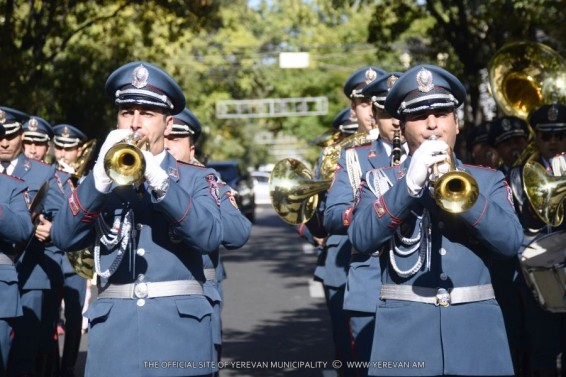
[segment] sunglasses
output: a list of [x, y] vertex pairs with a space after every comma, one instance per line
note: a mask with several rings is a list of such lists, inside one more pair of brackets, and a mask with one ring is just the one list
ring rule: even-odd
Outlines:
[[544, 132], [540, 133], [540, 138], [544, 141], [546, 142], [551, 140], [554, 137], [556, 140], [561, 141], [565, 139], [566, 139], [566, 132], [562, 131], [563, 132]]

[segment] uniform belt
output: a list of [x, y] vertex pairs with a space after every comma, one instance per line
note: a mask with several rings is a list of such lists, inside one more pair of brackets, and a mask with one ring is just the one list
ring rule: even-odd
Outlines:
[[11, 258], [7, 255], [1, 252], [0, 253], [0, 265], [13, 265], [13, 262]]
[[104, 298], [133, 299], [144, 298], [151, 298], [184, 295], [203, 295], [203, 287], [202, 283], [196, 280], [178, 280], [176, 281], [154, 282], [138, 282], [134, 283], [117, 285], [118, 284], [112, 284], [105, 287], [99, 287], [98, 298]]
[[[381, 253], [382, 252], [378, 250], [370, 254], [370, 256], [375, 257], [379, 257]], [[351, 255], [357, 255], [362, 254], [353, 247], [352, 247], [351, 251]]]
[[204, 271], [204, 275], [206, 280], [209, 281], [216, 281], [216, 270], [213, 268], [205, 268]]
[[384, 284], [382, 286], [380, 295], [381, 299], [389, 299], [427, 303], [439, 306], [448, 306], [451, 304], [456, 304], [489, 300], [495, 298], [493, 287], [489, 284], [465, 287], [458, 287], [450, 289], [422, 287], [417, 286]]

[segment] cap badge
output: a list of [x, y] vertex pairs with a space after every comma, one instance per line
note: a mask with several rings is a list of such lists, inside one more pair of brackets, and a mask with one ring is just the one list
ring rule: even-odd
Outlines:
[[373, 81], [377, 78], [377, 72], [371, 68], [369, 68], [365, 73], [365, 78], [366, 84], [368, 84]]
[[147, 81], [149, 77], [149, 71], [142, 65], [144, 64], [141, 64], [133, 70], [132, 75], [132, 85], [138, 89], [147, 86]]
[[391, 75], [387, 80], [387, 87], [388, 91], [390, 90], [398, 79], [398, 77], [394, 75]]
[[511, 123], [509, 119], [505, 118], [504, 120], [503, 118], [501, 124], [504, 131], [509, 131], [511, 128]]
[[67, 126], [66, 125], [63, 129], [62, 133], [62, 137], [68, 138], [69, 136], [70, 138], [70, 132]]
[[31, 118], [28, 123], [28, 128], [29, 130], [34, 132], [37, 131], [38, 127], [38, 122], [35, 118]]
[[6, 120], [6, 115], [4, 111], [0, 109], [0, 124], [4, 124]]
[[425, 93], [430, 91], [434, 88], [433, 81], [432, 83], [433, 79], [432, 73], [428, 70], [424, 68], [421, 68], [421, 69], [417, 74], [416, 78], [418, 86], [418, 90], [421, 92], [425, 92]]
[[548, 115], [547, 113], [548, 119], [550, 121], [556, 121], [558, 118], [558, 108], [554, 106], [551, 106], [548, 111]]

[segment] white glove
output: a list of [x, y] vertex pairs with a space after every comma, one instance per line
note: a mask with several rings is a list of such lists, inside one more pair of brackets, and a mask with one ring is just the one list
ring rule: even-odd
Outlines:
[[445, 160], [449, 149], [448, 145], [443, 140], [425, 140], [413, 154], [410, 163], [406, 176], [406, 180], [409, 192], [412, 196], [419, 196], [422, 189], [429, 176], [429, 169], [435, 164]]
[[142, 151], [146, 164], [144, 175], [149, 187], [151, 191], [160, 190], [163, 186], [164, 182], [168, 180], [168, 174], [162, 169], [157, 161], [151, 152], [147, 151]]
[[131, 131], [130, 129], [117, 129], [110, 132], [107, 137], [101, 148], [96, 162], [93, 169], [93, 175], [95, 182], [95, 186], [98, 191], [102, 193], [105, 193], [109, 192], [112, 182], [111, 178], [106, 173], [104, 167], [104, 158], [111, 147], [127, 138]]

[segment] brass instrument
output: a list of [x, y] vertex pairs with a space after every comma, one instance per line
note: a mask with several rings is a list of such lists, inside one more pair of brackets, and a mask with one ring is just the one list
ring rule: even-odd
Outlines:
[[[515, 42], [504, 46], [493, 56], [488, 66], [490, 90], [499, 107], [507, 114], [526, 120], [531, 112], [548, 103], [564, 102], [566, 98], [566, 60], [555, 51], [546, 45], [535, 42]], [[522, 166], [527, 160], [532, 159], [539, 152], [534, 142], [534, 132], [529, 125], [528, 145], [515, 162], [514, 166]]]
[[[475, 179], [469, 173], [456, 169], [455, 162], [452, 150], [449, 149], [445, 160], [438, 163], [433, 166], [432, 173], [429, 179], [429, 184], [434, 187], [434, 198], [438, 206], [448, 213], [461, 213], [466, 211], [473, 206], [477, 199], [479, 194], [479, 188]], [[436, 140], [436, 136], [433, 135], [429, 140]]]
[[357, 132], [347, 137], [332, 145], [325, 148], [322, 152], [322, 161], [320, 167], [320, 175], [323, 180], [332, 180], [334, 175], [335, 170], [341, 154], [342, 149], [365, 145], [376, 139], [378, 135], [371, 132]]
[[392, 160], [391, 165], [393, 166], [397, 166], [400, 164], [401, 154], [401, 145], [400, 130], [396, 129], [394, 132], [394, 134], [392, 142]]
[[132, 133], [130, 137], [122, 142], [115, 144], [106, 154], [104, 158], [104, 167], [107, 174], [111, 179], [119, 185], [139, 184], [144, 182], [145, 160], [140, 148], [145, 145], [146, 150], [149, 150], [149, 144], [146, 138], [142, 138], [136, 133]]
[[331, 184], [331, 180], [317, 180], [313, 179], [313, 175], [303, 163], [295, 159], [287, 158], [277, 162], [272, 170], [269, 182], [269, 187], [271, 202], [274, 209], [281, 219], [290, 224], [296, 225], [307, 222], [315, 213], [318, 203], [318, 198], [317, 194], [328, 189]]
[[321, 180], [314, 179], [313, 175], [303, 163], [295, 159], [289, 158], [278, 161], [272, 170], [269, 182], [271, 203], [275, 211], [285, 222], [295, 225], [307, 222], [315, 213], [318, 202], [318, 193], [329, 190], [342, 149], [366, 144], [377, 138], [375, 134], [368, 132], [360, 132], [351, 135], [332, 145], [323, 149], [320, 170]]
[[566, 177], [562, 176], [557, 177], [548, 175], [545, 169], [539, 163], [532, 161], [527, 161], [523, 169], [522, 175], [523, 179], [523, 187], [527, 197], [532, 207], [539, 218], [547, 224], [553, 227], [557, 227], [563, 222], [564, 216], [564, 209], [563, 202], [566, 195]]
[[91, 139], [84, 143], [81, 148], [81, 153], [78, 159], [73, 163], [68, 164], [62, 158], [58, 162], [58, 168], [62, 170], [71, 174], [71, 179], [76, 186], [79, 179], [83, 176], [86, 169], [93, 156], [96, 149], [97, 139]]
[[78, 275], [86, 279], [92, 279], [94, 276], [94, 257], [92, 251], [89, 249], [83, 249], [76, 252], [67, 252], [65, 253], [71, 265], [77, 274]]
[[339, 141], [341, 137], [342, 133], [343, 132], [331, 130], [327, 130], [315, 138], [315, 140], [311, 143], [314, 145], [319, 146], [324, 148], [329, 146]]

